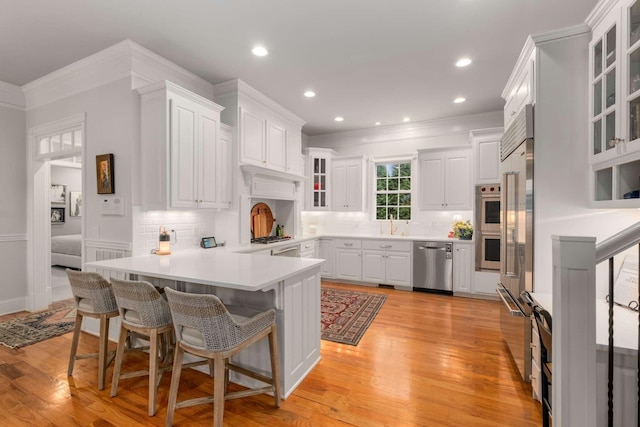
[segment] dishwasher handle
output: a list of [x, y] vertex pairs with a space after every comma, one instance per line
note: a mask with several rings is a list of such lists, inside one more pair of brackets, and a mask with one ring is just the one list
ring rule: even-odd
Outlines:
[[418, 249], [425, 250], [433, 250], [446, 251], [447, 249], [446, 247], [430, 246], [418, 246]]

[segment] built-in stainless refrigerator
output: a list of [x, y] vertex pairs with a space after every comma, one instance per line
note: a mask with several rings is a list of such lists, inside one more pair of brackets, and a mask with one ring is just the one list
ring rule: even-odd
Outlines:
[[530, 381], [531, 365], [531, 325], [530, 321], [531, 307], [527, 302], [528, 292], [533, 291], [533, 195], [534, 185], [533, 174], [534, 150], [533, 127], [533, 106], [527, 105], [505, 132], [501, 141], [501, 173], [502, 177], [501, 190], [501, 247], [500, 280], [497, 292], [504, 304], [501, 314], [501, 328], [507, 345], [524, 381]]

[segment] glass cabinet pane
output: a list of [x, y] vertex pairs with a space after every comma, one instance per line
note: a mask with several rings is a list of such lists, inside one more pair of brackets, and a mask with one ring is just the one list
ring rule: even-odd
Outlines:
[[315, 158], [314, 161], [314, 173], [317, 174], [320, 172], [320, 159]]
[[640, 48], [632, 52], [629, 56], [629, 94], [636, 92], [640, 87]]
[[598, 77], [602, 72], [602, 40], [600, 40], [594, 47], [594, 52], [593, 56], [594, 60], [594, 67], [593, 74], [594, 78]]
[[326, 173], [326, 159], [320, 159], [320, 173]]
[[616, 90], [615, 86], [616, 82], [615, 69], [614, 67], [612, 70], [607, 73], [606, 78], [606, 108], [607, 108], [615, 104], [616, 96]]
[[593, 115], [594, 117], [602, 113], [602, 80], [598, 80], [594, 85], [593, 90]]
[[640, 98], [636, 98], [630, 102], [629, 107], [629, 140], [632, 141], [640, 137]]
[[629, 9], [629, 46], [633, 46], [640, 38], [640, 2], [636, 1]]
[[605, 121], [605, 150], [612, 149], [615, 145], [615, 111], [606, 116]]
[[326, 176], [324, 175], [320, 177], [320, 190], [326, 190], [326, 183], [325, 185]]
[[606, 67], [608, 67], [614, 63], [616, 59], [616, 26], [613, 26], [612, 29], [607, 32], [606, 39]]
[[602, 149], [602, 120], [599, 119], [594, 123], [593, 128], [593, 155], [601, 153]]

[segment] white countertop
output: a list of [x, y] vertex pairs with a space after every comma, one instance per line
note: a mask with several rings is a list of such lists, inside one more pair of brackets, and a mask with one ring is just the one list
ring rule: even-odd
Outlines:
[[[636, 355], [635, 351], [638, 347], [638, 313], [628, 309], [614, 305], [614, 346], [617, 352], [627, 354]], [[607, 350], [608, 346], [608, 303], [603, 299], [596, 299], [596, 345], [599, 350]], [[530, 293], [535, 302], [541, 306], [553, 316], [553, 299], [552, 294]]]
[[220, 251], [214, 249], [192, 249], [175, 252], [170, 255], [146, 255], [102, 261], [89, 262], [84, 265], [88, 267], [138, 274], [165, 279], [251, 291], [263, 290], [280, 281], [320, 265], [324, 260], [304, 258], [254, 256]]

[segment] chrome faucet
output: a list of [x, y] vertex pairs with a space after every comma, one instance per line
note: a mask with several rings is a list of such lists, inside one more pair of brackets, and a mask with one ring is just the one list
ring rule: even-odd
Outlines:
[[394, 234], [397, 229], [393, 227], [393, 215], [390, 215], [390, 235], [394, 235]]

